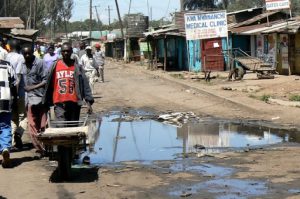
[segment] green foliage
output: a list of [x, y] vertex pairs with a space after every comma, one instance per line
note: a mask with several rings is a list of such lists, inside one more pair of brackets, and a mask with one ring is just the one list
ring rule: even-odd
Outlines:
[[300, 95], [293, 95], [289, 97], [289, 100], [292, 101], [300, 101]]
[[271, 97], [271, 95], [265, 94], [264, 94], [261, 96], [256, 95], [252, 94], [251, 94], [247, 96], [253, 99], [262, 100], [260, 101], [268, 102]]
[[263, 95], [259, 97], [261, 98], [259, 98], [261, 101], [268, 102], [270, 97], [272, 97], [270, 95], [266, 94]]

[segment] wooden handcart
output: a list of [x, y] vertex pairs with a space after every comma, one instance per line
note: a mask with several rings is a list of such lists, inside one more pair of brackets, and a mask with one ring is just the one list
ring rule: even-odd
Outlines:
[[49, 128], [46, 129], [42, 134], [38, 136], [38, 139], [44, 144], [46, 151], [49, 156], [49, 160], [54, 160], [58, 161], [58, 173], [59, 177], [63, 180], [67, 180], [71, 178], [71, 168], [74, 157], [84, 150], [86, 150], [86, 141], [89, 128], [87, 122], [88, 116], [80, 121], [51, 121], [48, 119]]

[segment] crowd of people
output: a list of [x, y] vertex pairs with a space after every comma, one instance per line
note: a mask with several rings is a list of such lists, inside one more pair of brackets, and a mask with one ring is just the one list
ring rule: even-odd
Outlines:
[[7, 168], [11, 166], [10, 152], [12, 148], [20, 150], [23, 148], [22, 136], [27, 129], [33, 144], [37, 152], [43, 155], [45, 151], [43, 144], [36, 138], [47, 128], [47, 114], [52, 106], [54, 107], [54, 112], [56, 120], [61, 121], [79, 121], [81, 106], [85, 103], [88, 108], [88, 113], [92, 113], [92, 107], [95, 81], [104, 82], [104, 54], [101, 50], [101, 44], [95, 44], [94, 49], [82, 42], [79, 49], [72, 47], [71, 43], [66, 42], [61, 45], [57, 45], [51, 44], [47, 47], [38, 45], [27, 45], [21, 46], [19, 41], [14, 39], [7, 43], [3, 43], [0, 39], [0, 151], [2, 155], [2, 167]]

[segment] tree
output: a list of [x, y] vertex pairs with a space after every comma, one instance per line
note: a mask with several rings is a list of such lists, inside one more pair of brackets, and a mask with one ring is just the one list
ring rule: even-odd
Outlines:
[[71, 18], [72, 14], [73, 4], [73, 0], [64, 0], [63, 3], [63, 7], [61, 8], [59, 13], [60, 15], [63, 19], [65, 31], [66, 37], [67, 37], [68, 32], [67, 25], [67, 21]]
[[265, 5], [265, 1], [263, 0], [254, 0], [250, 1], [240, 0], [230, 0], [230, 4], [229, 2], [227, 9], [229, 12], [234, 11], [240, 10], [247, 9], [255, 7], [264, 7]]
[[184, 0], [183, 2], [183, 6], [185, 10], [198, 10], [196, 9], [203, 10], [212, 10], [217, 8], [218, 0]]
[[292, 10], [294, 16], [299, 16], [300, 14], [300, 0], [291, 0], [291, 4]]

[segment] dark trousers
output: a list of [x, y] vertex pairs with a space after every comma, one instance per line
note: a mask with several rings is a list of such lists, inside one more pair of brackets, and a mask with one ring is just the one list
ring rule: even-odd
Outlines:
[[79, 121], [80, 115], [80, 111], [81, 107], [76, 103], [72, 102], [67, 102], [63, 103], [58, 103], [54, 105], [54, 111], [56, 118], [57, 121]]

